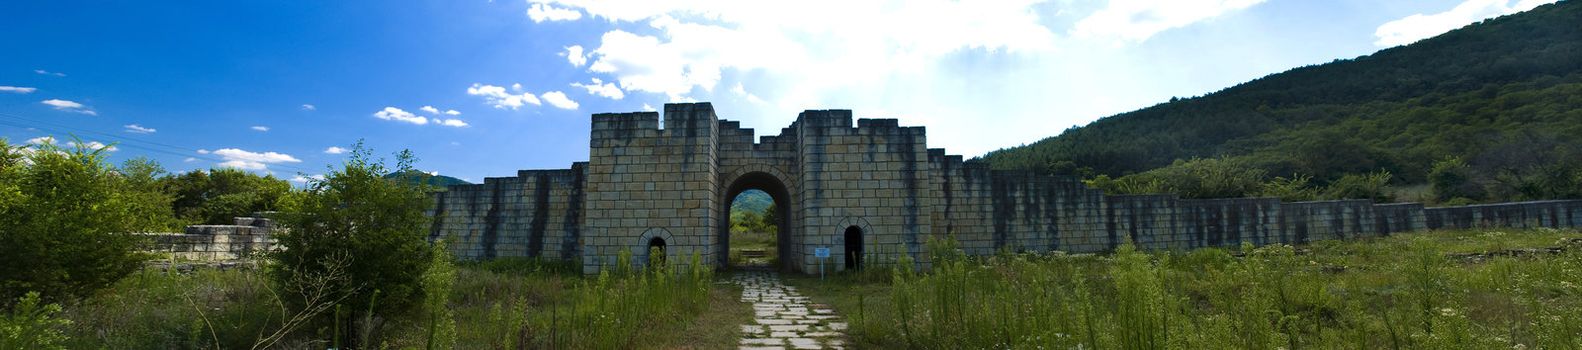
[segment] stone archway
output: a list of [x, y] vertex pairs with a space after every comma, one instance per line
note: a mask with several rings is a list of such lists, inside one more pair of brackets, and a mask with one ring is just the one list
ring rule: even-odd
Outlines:
[[797, 203], [792, 197], [793, 192], [782, 172], [767, 166], [747, 167], [725, 178], [721, 183], [724, 187], [718, 192], [722, 195], [717, 202], [720, 207], [720, 218], [717, 229], [716, 252], [719, 266], [729, 266], [730, 240], [730, 208], [735, 197], [743, 192], [754, 189], [764, 191], [773, 199], [779, 221], [776, 224], [775, 242], [778, 258], [777, 269], [791, 271], [800, 259], [800, 253], [793, 241], [793, 236]]

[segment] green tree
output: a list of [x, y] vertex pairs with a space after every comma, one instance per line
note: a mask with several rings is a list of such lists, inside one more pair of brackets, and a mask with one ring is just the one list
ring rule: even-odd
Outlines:
[[1474, 200], [1482, 200], [1485, 195], [1483, 188], [1474, 182], [1472, 169], [1460, 158], [1452, 157], [1435, 162], [1429, 174], [1429, 182], [1436, 200], [1443, 202], [1447, 202], [1457, 198], [1464, 198]]
[[106, 148], [89, 148], [79, 141], [74, 148], [68, 149], [52, 144], [42, 144], [29, 148], [15, 147], [0, 139], [0, 300], [13, 301], [29, 292], [39, 292], [46, 301], [80, 298], [107, 287], [139, 268], [145, 257], [139, 248], [144, 241], [133, 233], [161, 229], [155, 223], [163, 221], [166, 213], [158, 211], [158, 197], [134, 186], [135, 179], [123, 175], [105, 162]]
[[758, 213], [750, 211], [736, 210], [731, 213], [731, 231], [736, 233], [751, 232], [758, 232], [761, 227], [762, 219]]
[[1317, 189], [1309, 186], [1311, 176], [1294, 176], [1290, 178], [1277, 177], [1263, 184], [1261, 191], [1258, 195], [1264, 197], [1275, 197], [1288, 202], [1309, 201], [1317, 199], [1318, 196]]
[[765, 208], [761, 216], [761, 232], [773, 233], [778, 232], [780, 221], [777, 204], [772, 203], [767, 207]]
[[165, 188], [166, 180], [169, 176], [165, 169], [156, 161], [143, 157], [138, 157], [123, 162], [118, 172], [124, 179], [128, 188], [129, 204], [133, 206], [134, 211], [148, 214], [135, 217], [146, 222], [134, 223], [134, 226], [169, 231], [180, 229], [181, 224], [174, 215], [172, 203], [175, 197]]
[[[421, 188], [406, 182], [382, 178], [388, 172], [382, 162], [371, 159], [371, 153], [358, 142], [341, 169], [330, 171], [323, 180], [314, 181], [301, 193], [294, 211], [283, 214], [280, 222], [286, 231], [276, 236], [278, 244], [282, 249], [270, 255], [276, 266], [272, 273], [275, 280], [293, 290], [320, 288], [333, 291], [346, 313], [336, 312], [334, 324], [341, 326], [339, 343], [357, 347], [358, 333], [366, 336], [376, 325], [363, 324], [364, 328], [354, 326], [357, 320], [376, 320], [375, 316], [409, 312], [424, 300], [423, 275], [432, 265], [434, 255], [425, 238], [426, 217], [423, 213], [432, 202]], [[397, 170], [409, 170], [415, 159], [410, 152], [401, 152], [397, 158]], [[344, 275], [339, 279], [327, 282], [308, 276]], [[303, 281], [314, 281], [315, 286], [302, 286]], [[352, 316], [367, 311], [360, 317]]]
[[162, 180], [167, 191], [174, 196], [173, 210], [177, 216], [190, 223], [203, 224], [232, 224], [234, 217], [250, 215], [255, 212], [279, 210], [291, 189], [287, 181], [267, 175], [261, 176], [243, 170], [228, 168], [206, 170], [196, 170]]
[[30, 292], [17, 301], [15, 308], [9, 314], [0, 314], [0, 349], [66, 349], [60, 344], [68, 339], [64, 333], [63, 329], [72, 323], [68, 320], [59, 318], [58, 315], [62, 309], [58, 304], [41, 305], [40, 297], [37, 292]]
[[1386, 188], [1393, 175], [1387, 171], [1379, 171], [1365, 174], [1347, 174], [1332, 182], [1324, 191], [1324, 198], [1329, 199], [1370, 199], [1376, 202], [1388, 202], [1392, 199]]
[[1234, 159], [1218, 158], [1195, 158], [1190, 160], [1176, 161], [1170, 166], [1114, 179], [1101, 175], [1086, 183], [1111, 193], [1134, 194], [1161, 193], [1174, 193], [1183, 198], [1219, 198], [1244, 197], [1257, 194], [1262, 186], [1266, 172]]

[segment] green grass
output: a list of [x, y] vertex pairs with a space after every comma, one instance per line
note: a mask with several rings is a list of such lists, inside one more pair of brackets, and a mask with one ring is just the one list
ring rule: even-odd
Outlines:
[[[581, 276], [579, 266], [528, 259], [503, 259], [461, 264], [446, 306], [453, 321], [456, 348], [502, 349], [535, 348], [729, 348], [737, 345], [740, 325], [750, 322], [750, 307], [738, 301], [740, 287], [717, 282], [710, 269], [614, 269], [597, 276]], [[280, 328], [282, 315], [289, 314], [274, 297], [278, 290], [261, 270], [199, 270], [189, 274], [172, 274], [151, 270], [136, 273], [103, 293], [65, 307], [58, 317], [73, 322], [64, 326], [66, 348], [246, 349]], [[371, 344], [393, 349], [426, 348], [434, 322], [421, 312], [377, 318]], [[328, 348], [329, 325], [310, 324], [288, 334], [277, 348]]]
[[752, 265], [743, 254], [743, 250], [759, 250], [765, 252], [764, 261], [767, 265], [774, 265], [777, 259], [778, 253], [778, 247], [776, 244], [776, 234], [772, 232], [763, 233], [757, 232], [733, 232], [731, 235], [729, 257], [730, 262], [735, 266], [739, 266]]
[[989, 257], [965, 257], [948, 242], [933, 243], [933, 270], [922, 274], [871, 269], [859, 275], [839, 275], [821, 284], [817, 278], [794, 278], [789, 281], [822, 302], [831, 303], [852, 322], [849, 333], [856, 348], [1203, 348], [1207, 349], [1390, 348], [1478, 349], [1507, 348], [1582, 348], [1582, 247], [1572, 246], [1564, 253], [1521, 257], [1499, 256], [1473, 263], [1454, 258], [1457, 254], [1555, 246], [1564, 239], [1582, 237], [1577, 231], [1539, 230], [1492, 230], [1419, 233], [1356, 241], [1325, 241], [1302, 247], [1278, 246], [1149, 253], [1124, 248], [1115, 254], [1099, 256], [1005, 254]]

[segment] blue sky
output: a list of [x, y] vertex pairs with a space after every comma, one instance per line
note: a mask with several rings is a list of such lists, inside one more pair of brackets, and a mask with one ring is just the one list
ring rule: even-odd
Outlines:
[[1424, 38], [1489, 17], [1527, 10], [1547, 0], [1302, 1], [1292, 0], [1065, 0], [853, 2], [847, 1], [752, 2], [730, 1], [467, 1], [294, 2], [262, 1], [182, 2], [6, 1], [0, 10], [0, 136], [15, 144], [69, 138], [115, 145], [112, 161], [147, 155], [174, 171], [228, 166], [302, 180], [340, 162], [343, 149], [360, 139], [382, 155], [409, 148], [419, 156], [421, 169], [477, 182], [486, 177], [513, 176], [518, 169], [562, 168], [586, 159], [590, 113], [640, 111], [676, 101], [713, 101], [718, 114], [764, 133], [776, 133], [804, 109], [852, 109], [858, 117], [897, 118], [905, 125], [928, 127], [929, 145], [972, 157], [995, 149], [1033, 142], [1098, 118], [1155, 104], [1176, 96], [1196, 96], [1289, 68], [1354, 57]]

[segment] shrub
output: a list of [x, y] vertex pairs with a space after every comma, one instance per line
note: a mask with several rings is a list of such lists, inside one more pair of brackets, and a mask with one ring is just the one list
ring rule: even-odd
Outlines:
[[449, 307], [451, 292], [456, 281], [457, 267], [451, 262], [452, 257], [446, 247], [445, 241], [441, 240], [431, 246], [434, 262], [422, 276], [423, 289], [425, 293], [424, 306], [424, 311], [427, 315], [426, 324], [426, 349], [452, 349], [457, 347], [455, 313]]
[[[333, 291], [339, 303], [333, 319], [339, 344], [358, 346], [355, 340], [366, 339], [379, 328], [380, 316], [406, 312], [424, 300], [422, 276], [431, 266], [433, 255], [425, 238], [426, 219], [424, 212], [431, 201], [421, 189], [415, 185], [383, 178], [388, 171], [382, 163], [371, 159], [371, 153], [358, 142], [342, 169], [332, 171], [322, 180], [312, 182], [309, 188], [300, 194], [299, 207], [283, 216], [282, 225], [286, 230], [276, 236], [280, 250], [272, 254], [274, 278], [288, 289], [302, 289], [303, 276], [325, 276], [325, 271], [338, 269], [344, 264], [344, 278], [329, 282], [325, 289]], [[397, 156], [397, 168], [406, 171], [415, 160], [408, 151]], [[297, 300], [297, 306], [303, 306], [305, 301]], [[363, 323], [361, 328], [354, 326], [359, 320]]]
[[279, 210], [289, 196], [291, 186], [287, 181], [270, 176], [261, 176], [238, 169], [221, 168], [206, 171], [197, 170], [161, 179], [161, 184], [174, 196], [173, 209], [177, 216], [190, 223], [207, 224], [231, 224], [234, 217], [249, 215], [254, 212]]
[[39, 292], [45, 301], [78, 298], [89, 295], [110, 285], [137, 269], [145, 257], [138, 248], [142, 240], [130, 233], [158, 228], [160, 199], [133, 186], [113, 167], [106, 164], [105, 148], [89, 148], [79, 141], [71, 150], [47, 142], [32, 148], [13, 147], [0, 139], [0, 297], [8, 303], [30, 291]]
[[1474, 200], [1482, 198], [1486, 195], [1482, 187], [1477, 185], [1473, 180], [1472, 168], [1459, 158], [1447, 158], [1434, 163], [1428, 175], [1430, 185], [1437, 201], [1446, 202], [1459, 198], [1464, 198]]
[[1268, 197], [1275, 197], [1288, 202], [1309, 201], [1317, 199], [1318, 195], [1318, 190], [1308, 185], [1311, 180], [1311, 176], [1299, 175], [1289, 178], [1281, 177], [1277, 177], [1263, 184], [1260, 191], [1259, 196]]
[[40, 295], [35, 292], [30, 292], [18, 300], [14, 309], [7, 315], [0, 316], [0, 349], [65, 349], [61, 343], [67, 339], [61, 329], [69, 325], [71, 321], [54, 317], [62, 310], [58, 304], [40, 305]]
[[1158, 193], [1174, 193], [1183, 198], [1220, 198], [1245, 197], [1259, 193], [1266, 175], [1266, 171], [1252, 166], [1243, 161], [1229, 158], [1195, 158], [1188, 160], [1178, 160], [1168, 166], [1114, 179], [1102, 175], [1088, 182], [1089, 185], [1113, 193], [1137, 194]]
[[1347, 174], [1331, 183], [1325, 190], [1324, 197], [1328, 199], [1370, 199], [1376, 202], [1388, 202], [1392, 200], [1387, 189], [1388, 184], [1392, 176], [1387, 170], [1365, 174]]

